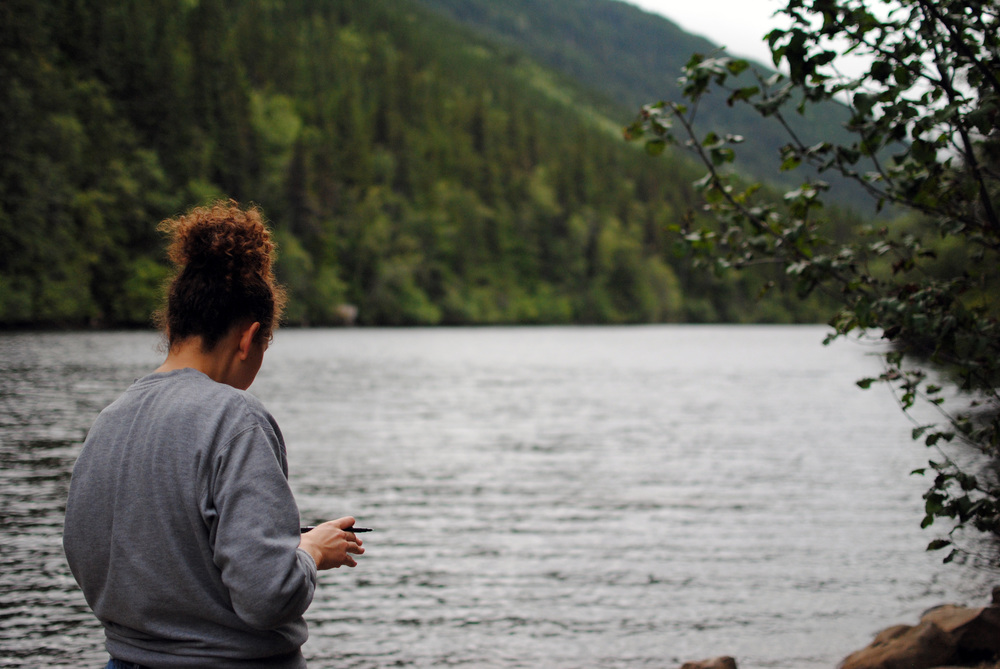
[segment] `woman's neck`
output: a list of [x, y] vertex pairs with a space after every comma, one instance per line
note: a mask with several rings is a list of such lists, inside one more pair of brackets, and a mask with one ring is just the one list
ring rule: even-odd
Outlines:
[[173, 343], [170, 348], [167, 356], [162, 365], [155, 370], [158, 373], [168, 372], [188, 368], [194, 369], [205, 374], [214, 380], [219, 381], [223, 365], [217, 352], [221, 348], [221, 344], [211, 351], [204, 351], [201, 337], [191, 337], [180, 342]]
[[216, 382], [223, 383], [244, 390], [251, 385], [260, 367], [266, 344], [255, 340], [260, 324], [255, 322], [249, 325], [234, 327], [209, 350], [205, 351], [202, 336], [193, 336], [171, 344], [166, 360], [155, 371], [159, 373], [188, 368], [194, 369], [203, 373]]

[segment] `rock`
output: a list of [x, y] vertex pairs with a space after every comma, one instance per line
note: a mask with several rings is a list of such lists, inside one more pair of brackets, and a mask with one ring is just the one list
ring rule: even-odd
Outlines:
[[956, 647], [963, 658], [974, 657], [988, 658], [1000, 651], [1000, 607], [970, 608], [952, 605], [944, 605], [930, 610], [922, 616], [922, 621], [933, 622], [954, 639]]
[[337, 305], [335, 309], [335, 315], [338, 322], [342, 325], [350, 326], [355, 324], [358, 314], [358, 307], [351, 304], [342, 303]]
[[687, 662], [682, 665], [680, 669], [737, 669], [737, 665], [734, 658], [727, 656], [718, 657], [694, 662]]
[[980, 662], [993, 659], [1000, 654], [1000, 607], [996, 603], [996, 592], [994, 592], [994, 604], [984, 608], [971, 608], [953, 605], [942, 605], [925, 612], [917, 626], [899, 625], [888, 628], [879, 633], [869, 646], [849, 655], [840, 665], [842, 669], [940, 669], [946, 666], [973, 666]]
[[841, 669], [931, 669], [950, 663], [955, 653], [954, 641], [935, 623], [928, 621], [915, 626], [899, 625], [881, 631], [869, 646], [850, 655], [841, 663]]

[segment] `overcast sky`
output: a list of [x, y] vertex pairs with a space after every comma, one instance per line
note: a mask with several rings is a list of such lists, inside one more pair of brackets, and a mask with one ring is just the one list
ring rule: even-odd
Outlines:
[[[787, 6], [787, 0], [623, 0], [647, 11], [662, 15], [674, 22], [687, 32], [705, 37], [715, 44], [724, 47], [732, 55], [752, 59], [769, 67], [774, 67], [764, 36], [775, 28], [784, 28], [790, 25], [786, 16], [773, 16], [777, 10]], [[846, 56], [841, 55], [836, 62], [838, 69], [848, 76], [859, 76], [867, 71], [868, 59], [856, 55]], [[878, 14], [885, 12], [878, 3], [869, 3], [869, 7]]]
[[786, 4], [780, 0], [624, 0], [631, 4], [666, 17], [688, 32], [705, 37], [717, 45], [726, 47], [727, 51], [733, 55], [751, 58], [767, 65], [772, 66], [769, 50], [763, 38], [771, 30], [782, 25], [778, 17], [773, 17], [774, 12]]

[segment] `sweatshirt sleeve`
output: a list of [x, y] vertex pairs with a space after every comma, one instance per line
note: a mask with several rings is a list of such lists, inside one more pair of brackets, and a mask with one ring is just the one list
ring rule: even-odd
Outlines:
[[257, 629], [270, 629], [299, 618], [311, 603], [315, 588], [317, 572], [314, 560], [299, 547], [299, 515], [281, 461], [284, 450], [277, 433], [268, 426], [258, 423], [235, 436], [217, 455], [214, 481], [210, 494], [215, 517], [214, 558], [237, 615], [250, 626]]

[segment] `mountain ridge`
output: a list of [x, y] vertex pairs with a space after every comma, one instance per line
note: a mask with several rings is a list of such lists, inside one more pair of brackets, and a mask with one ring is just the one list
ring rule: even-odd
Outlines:
[[[499, 41], [522, 49], [528, 54], [602, 96], [604, 113], [625, 125], [633, 120], [643, 105], [681, 97], [677, 82], [683, 73], [683, 68], [693, 54], [725, 53], [707, 38], [689, 33], [668, 18], [620, 0], [510, 0], [500, 4], [485, 0], [416, 0], [427, 8]], [[700, 104], [695, 128], [705, 135], [709, 130], [744, 136], [735, 168], [748, 176], [781, 187], [796, 187], [804, 174], [778, 172], [780, 148], [789, 142], [784, 130], [746, 105], [729, 105], [721, 93], [707, 95]], [[790, 110], [785, 117], [806, 146], [820, 141], [849, 142], [852, 136], [842, 127], [849, 117], [849, 109], [837, 102], [808, 107], [804, 116]], [[860, 189], [835, 175], [822, 175], [834, 185], [838, 200], [858, 210], [871, 209], [871, 202]], [[771, 66], [749, 59], [751, 66], [767, 77], [777, 72]], [[744, 85], [752, 85], [750, 72], [743, 74]]]

